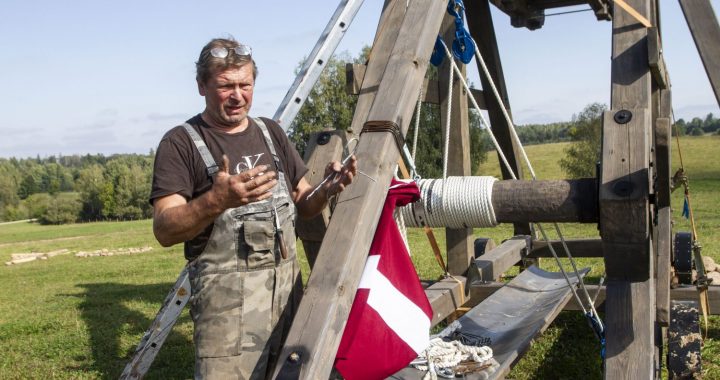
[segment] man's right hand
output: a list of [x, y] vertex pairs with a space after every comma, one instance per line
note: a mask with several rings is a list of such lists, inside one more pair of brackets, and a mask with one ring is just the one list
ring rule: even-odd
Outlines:
[[227, 156], [223, 155], [223, 164], [215, 179], [211, 190], [213, 199], [213, 202], [220, 212], [232, 208], [267, 199], [273, 196], [271, 190], [277, 183], [277, 173], [274, 171], [268, 171], [267, 165], [261, 165], [241, 173], [233, 175], [229, 174], [229, 161]]
[[272, 171], [267, 172], [267, 166], [262, 165], [239, 174], [231, 175], [228, 170], [229, 164], [228, 158], [223, 156], [223, 166], [216, 176], [211, 190], [189, 202], [180, 194], [172, 194], [158, 198], [154, 202], [154, 214], [153, 231], [159, 243], [166, 247], [192, 239], [200, 233], [227, 209], [270, 198], [273, 194], [269, 191], [277, 184], [276, 172]]

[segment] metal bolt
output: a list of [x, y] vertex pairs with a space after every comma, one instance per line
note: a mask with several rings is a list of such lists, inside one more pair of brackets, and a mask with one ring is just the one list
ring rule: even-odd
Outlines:
[[290, 362], [295, 363], [296, 363], [300, 360], [300, 356], [298, 353], [294, 352], [292, 352], [289, 356], [288, 358]]
[[317, 138], [317, 144], [319, 145], [323, 145], [327, 144], [330, 140], [331, 138], [331, 134], [327, 132], [322, 132], [324, 133], [320, 133]]
[[626, 110], [620, 110], [614, 114], [614, 121], [619, 124], [625, 124], [631, 121], [633, 116], [631, 111]]

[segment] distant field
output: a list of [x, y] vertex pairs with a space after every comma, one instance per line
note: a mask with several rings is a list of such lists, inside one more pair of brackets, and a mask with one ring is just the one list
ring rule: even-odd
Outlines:
[[[0, 379], [108, 379], [117, 378], [140, 338], [151, 322], [184, 263], [181, 246], [163, 249], [154, 240], [149, 219], [144, 221], [94, 223], [59, 226], [41, 226], [29, 223], [0, 225], [0, 261], [8, 262], [12, 253], [46, 252], [64, 248], [74, 251], [152, 246], [154, 251], [135, 255], [81, 258], [65, 255], [14, 266], [0, 266], [0, 284], [4, 285], [0, 299]], [[601, 364], [598, 344], [583, 317], [576, 312], [564, 312], [547, 330], [509, 376], [514, 379], [601, 379]], [[720, 201], [720, 164], [715, 160], [720, 146], [720, 136], [682, 139], [684, 164], [690, 176], [693, 204], [705, 253], [720, 261], [720, 218], [716, 210]], [[193, 373], [192, 324], [185, 310], [146, 378], [153, 379], [190, 379]], [[566, 144], [528, 146], [528, 154], [535, 163], [539, 178], [563, 178], [557, 163]], [[411, 229], [409, 236], [414, 261], [422, 278], [436, 278], [441, 274], [422, 233]], [[704, 379], [720, 379], [720, 319], [713, 317], [708, 339], [703, 350]], [[505, 225], [494, 229], [477, 229], [476, 236], [491, 237], [497, 242], [511, 236], [511, 229]], [[564, 225], [567, 236], [598, 236], [595, 225]], [[674, 195], [676, 230], [688, 230], [687, 222], [681, 218], [682, 196], [679, 189]], [[593, 267], [589, 281], [596, 281], [603, 271], [602, 260], [581, 260], [580, 265]], [[490, 154], [491, 161], [479, 168], [482, 175], [499, 175], [495, 154]], [[444, 246], [444, 233], [437, 229], [440, 245]], [[545, 259], [543, 267], [553, 269], [556, 265]]]

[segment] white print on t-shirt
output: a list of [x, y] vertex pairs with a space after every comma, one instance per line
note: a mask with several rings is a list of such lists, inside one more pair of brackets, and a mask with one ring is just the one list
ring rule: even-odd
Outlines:
[[235, 168], [235, 175], [251, 169], [256, 166], [261, 157], [264, 153], [254, 155], [248, 156], [242, 156], [243, 162], [242, 161], [237, 164]]

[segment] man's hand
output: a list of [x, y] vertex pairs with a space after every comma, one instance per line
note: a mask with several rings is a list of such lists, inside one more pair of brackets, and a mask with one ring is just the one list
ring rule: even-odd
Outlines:
[[347, 185], [351, 184], [357, 173], [357, 161], [355, 157], [351, 156], [344, 165], [336, 161], [330, 163], [326, 166], [325, 173], [326, 181], [315, 191], [305, 178], [301, 179], [293, 192], [293, 199], [297, 207], [298, 213], [301, 218], [308, 219], [320, 213], [325, 207], [330, 197], [343, 191]]
[[262, 165], [236, 175], [229, 174], [229, 161], [227, 156], [223, 155], [223, 164], [215, 179], [211, 190], [213, 203], [217, 209], [221, 212], [227, 209], [241, 206], [250, 203], [268, 199], [273, 196], [270, 191], [277, 183], [277, 175], [275, 171], [268, 171], [267, 165]]
[[354, 155], [349, 158], [349, 160], [344, 165], [337, 161], [330, 162], [326, 167], [325, 172], [325, 177], [331, 176], [329, 180], [323, 185], [323, 190], [326, 195], [326, 199], [343, 191], [346, 186], [352, 183], [353, 179], [357, 174], [357, 161]]
[[277, 183], [275, 171], [266, 172], [268, 168], [263, 165], [236, 175], [229, 175], [229, 159], [223, 155], [223, 166], [216, 176], [212, 189], [190, 202], [177, 193], [158, 198], [154, 202], [154, 214], [153, 229], [158, 242], [165, 247], [192, 239], [200, 233], [227, 209], [270, 198], [273, 194], [269, 191]]

